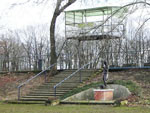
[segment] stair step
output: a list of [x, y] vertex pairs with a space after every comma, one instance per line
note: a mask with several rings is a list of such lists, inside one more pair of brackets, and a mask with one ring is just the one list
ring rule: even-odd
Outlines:
[[[55, 96], [54, 93], [52, 94], [29, 94], [26, 96]], [[62, 96], [64, 94], [60, 94], [56, 93], [57, 96]]]
[[[36, 89], [31, 92], [39, 92], [43, 93], [48, 92], [54, 92], [54, 90], [49, 90], [43, 89], [45, 90], [39, 89], [41, 90]], [[71, 91], [71, 89], [59, 90], [61, 89], [56, 89], [58, 93], [59, 92], [66, 92]]]
[[[62, 78], [60, 79], [68, 77], [70, 75], [65, 75], [67, 76], [54, 76], [56, 77], [50, 80], [52, 80]], [[70, 79], [75, 78], [79, 78], [81, 77], [76, 75], [75, 76], [71, 76]], [[82, 77], [90, 77], [88, 76], [81, 76]]]
[[[54, 90], [49, 90], [43, 89], [45, 90], [39, 89], [35, 89], [34, 92], [54, 92]], [[71, 91], [71, 89], [66, 89], [62, 91], [68, 92], [66, 91]], [[55, 89], [59, 92], [61, 90], [57, 89]]]
[[[72, 83], [82, 83], [78, 81], [69, 81], [71, 82], [64, 81], [66, 82], [62, 82], [67, 84]], [[44, 83], [45, 84], [57, 84], [59, 82], [51, 82], [53, 81]]]
[[[54, 88], [50, 88], [52, 89], [35, 89], [31, 91], [49, 91], [47, 92], [51, 91], [54, 91]], [[57, 91], [65, 91], [72, 90], [72, 88], [57, 88]]]
[[[54, 94], [54, 92], [31, 92], [28, 94]], [[63, 94], [67, 92], [58, 92], [57, 90], [57, 94]]]
[[[64, 70], [60, 72], [71, 72], [69, 71], [73, 72], [77, 71], [77, 69], [66, 69], [68, 70]], [[92, 71], [93, 72], [97, 70], [95, 69], [84, 69], [80, 71]]]
[[26, 100], [22, 101], [14, 100], [8, 100], [10, 101], [6, 101], [6, 103], [13, 104], [45, 104], [45, 101], [24, 101]]
[[50, 97], [48, 96], [25, 96], [21, 98], [24, 99], [31, 99], [35, 98], [46, 99]]
[[[82, 82], [77, 81], [79, 82], [63, 82], [63, 84], [78, 84]], [[42, 84], [45, 85], [53, 85], [54, 83], [54, 85], [58, 83], [58, 82], [53, 83], [49, 82]]]
[[[49, 98], [49, 97], [54, 97], [55, 95], [54, 94], [49, 96], [40, 96], [39, 94], [38, 96], [25, 96], [21, 98]], [[56, 96], [57, 96], [57, 95]]]
[[[53, 98], [55, 97], [54, 92], [54, 85], [58, 84], [60, 82], [70, 75], [77, 70], [64, 70], [66, 71], [62, 71], [53, 77], [52, 78], [49, 82], [44, 83], [43, 85], [39, 86], [35, 89], [31, 91], [28, 95], [21, 98], [19, 102], [24, 101], [22, 102], [28, 103], [28, 102], [34, 103], [38, 102], [36, 103], [41, 103], [43, 102], [44, 104], [47, 99], [48, 101], [48, 98]], [[72, 77], [71, 77], [59, 86], [56, 89], [57, 93], [56, 91], [56, 96], [59, 97], [70, 91], [75, 88], [80, 84], [80, 77], [79, 73], [77, 73]], [[83, 81], [87, 79], [94, 71], [92, 70], [82, 70], [81, 73], [82, 79]]]
[[[79, 82], [80, 78], [81, 77], [73, 77], [69, 79], [64, 82]], [[66, 78], [60, 77], [55, 78], [57, 79], [51, 80], [49, 81], [52, 82], [57, 82], [57, 83], [65, 79]], [[82, 80], [84, 80], [88, 78], [89, 77], [82, 77]]]
[[[41, 92], [54, 92], [54, 89], [36, 89], [32, 91], [38, 92], [36, 91]], [[70, 89], [72, 88], [68, 89], [60, 89], [56, 88], [56, 89], [58, 92], [61, 91], [66, 91], [64, 92], [69, 91], [75, 88]]]
[[[57, 84], [53, 85], [43, 85], [36, 87], [39, 88], [49, 88], [47, 89], [51, 88], [55, 88], [53, 87]], [[61, 86], [65, 87], [69, 87], [72, 86], [70, 87], [75, 86], [79, 85], [79, 83], [77, 84], [63, 84], [62, 82]]]
[[68, 74], [72, 74], [74, 72], [63, 72], [59, 73], [56, 75], [55, 76], [63, 75]]
[[87, 100], [89, 101], [83, 100], [81, 101], [61, 101], [60, 104], [81, 104], [79, 105], [84, 104], [90, 105], [88, 104], [99, 105], [111, 105], [115, 103], [115, 101], [114, 100], [110, 101], [96, 101], [92, 100], [92, 101]]
[[[65, 84], [61, 83], [63, 84], [59, 85], [59, 87], [72, 88], [77, 86], [78, 85], [80, 84]], [[50, 86], [47, 86], [43, 85], [36, 88], [39, 89], [43, 89], [41, 88], [46, 89], [53, 89], [54, 85]]]
[[[64, 77], [60, 76], [58, 78], [56, 75], [55, 80], [59, 79], [57, 80], [61, 79], [62, 81], [63, 77], [64, 79], [68, 76]], [[78, 76], [74, 76], [69, 79], [72, 79], [81, 78]], [[82, 78], [88, 78], [90, 76], [82, 76]]]
[[[66, 87], [58, 86], [57, 89], [63, 89], [61, 90], [66, 89], [64, 90], [69, 89], [71, 89], [76, 87], [77, 86], [72, 86], [68, 87], [70, 86]], [[36, 88], [40, 90], [40, 89], [44, 90], [42, 89], [47, 89], [50, 90], [48, 89], [54, 90], [54, 88], [53, 87], [49, 88], [45, 87], [40, 87], [42, 88]]]
[[[51, 79], [50, 82], [56, 82], [57, 83], [65, 79], [67, 77], [56, 77], [56, 79]], [[70, 78], [64, 82], [79, 82], [77, 80], [81, 79], [79, 78], [81, 77], [72, 77]], [[82, 79], [85, 79], [89, 77], [87, 77], [82, 77]], [[73, 80], [74, 80], [75, 81], [73, 81]]]
[[[53, 91], [48, 91], [50, 92], [46, 91], [45, 92], [37, 91], [31, 91], [30, 94], [53, 94], [55, 92]], [[57, 91], [58, 94], [63, 94], [69, 91]]]
[[[64, 78], [72, 74], [73, 73], [69, 74], [63, 74], [57, 75], [54, 77], [63, 77]], [[90, 73], [86, 73], [81, 75], [83, 77], [88, 77], [92, 75]], [[76, 74], [72, 77], [80, 77], [79, 72], [78, 74]]]
[[[62, 83], [61, 85], [65, 86], [63, 87], [68, 86], [66, 87], [71, 86], [76, 86], [80, 84], [80, 83], [67, 84]], [[38, 87], [40, 87], [53, 88], [56, 84], [52, 85], [42, 85]]]
[[21, 98], [20, 101], [44, 101], [48, 100], [48, 98]]
[[[54, 92], [54, 90], [49, 91], [51, 90], [35, 90], [31, 92], [38, 92], [45, 93]], [[67, 92], [71, 91], [71, 89], [69, 90], [57, 90], [56, 88], [57, 92]]]
[[[53, 95], [54, 93], [55, 92], [51, 93], [30, 93], [27, 95]], [[57, 95], [63, 95], [65, 93], [60, 93], [56, 92]]]

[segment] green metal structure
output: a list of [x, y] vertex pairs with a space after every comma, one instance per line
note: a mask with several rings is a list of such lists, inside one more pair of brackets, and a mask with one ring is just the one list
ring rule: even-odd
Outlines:
[[124, 37], [125, 27], [124, 14], [128, 12], [127, 8], [122, 8], [118, 6], [107, 6], [105, 7], [101, 7], [85, 9], [75, 10], [65, 11], [65, 34], [67, 39], [71, 39], [86, 40], [97, 40], [106, 39], [119, 38]]

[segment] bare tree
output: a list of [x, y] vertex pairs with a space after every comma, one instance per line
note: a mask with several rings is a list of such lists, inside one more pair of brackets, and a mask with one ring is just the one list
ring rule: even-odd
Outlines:
[[[57, 63], [56, 46], [55, 48], [55, 29], [57, 17], [69, 6], [75, 2], [77, 0], [57, 0], [55, 9], [53, 15], [51, 22], [50, 29], [50, 40], [51, 46], [50, 44], [51, 48], [51, 53], [50, 56], [51, 54], [51, 59], [50, 63], [52, 64]], [[58, 66], [54, 67], [54, 74], [57, 69], [57, 67]]]

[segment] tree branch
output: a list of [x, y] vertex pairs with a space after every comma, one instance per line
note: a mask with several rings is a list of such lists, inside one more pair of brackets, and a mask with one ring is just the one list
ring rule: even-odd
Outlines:
[[69, 6], [75, 2], [77, 1], [75, 0], [69, 0], [61, 9], [60, 8], [58, 13], [60, 16], [61, 11], [62, 12]]

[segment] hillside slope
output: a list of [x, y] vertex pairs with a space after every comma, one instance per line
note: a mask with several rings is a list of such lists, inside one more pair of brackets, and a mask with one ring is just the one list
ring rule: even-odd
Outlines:
[[[141, 91], [143, 97], [146, 98], [150, 99], [150, 69], [128, 69], [130, 70], [118, 71], [109, 72], [109, 78], [108, 82], [115, 80], [130, 80], [135, 83], [139, 86], [141, 87], [142, 91], [142, 93]], [[97, 82], [102, 81], [102, 75], [101, 73], [99, 74], [92, 76], [94, 77], [89, 78], [89, 79], [86, 83], [86, 84], [90, 84], [92, 82]]]

